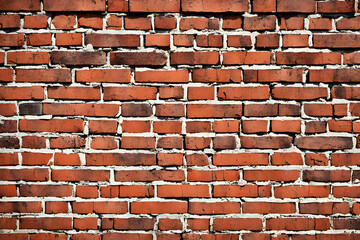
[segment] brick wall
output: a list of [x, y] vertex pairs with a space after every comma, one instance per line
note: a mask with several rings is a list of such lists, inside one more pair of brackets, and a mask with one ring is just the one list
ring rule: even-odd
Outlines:
[[22, 0], [0, 0], [0, 119], [0, 239], [61, 240], [201, 240], [326, 240], [360, 239], [360, 136], [360, 14], [357, 1], [272, 0]]

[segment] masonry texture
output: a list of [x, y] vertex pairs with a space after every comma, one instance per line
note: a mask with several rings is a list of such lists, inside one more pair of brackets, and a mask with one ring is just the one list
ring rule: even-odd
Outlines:
[[260, 240], [360, 240], [360, 33], [360, 14], [357, 1], [272, 0], [0, 0], [0, 197], [0, 239], [29, 240]]

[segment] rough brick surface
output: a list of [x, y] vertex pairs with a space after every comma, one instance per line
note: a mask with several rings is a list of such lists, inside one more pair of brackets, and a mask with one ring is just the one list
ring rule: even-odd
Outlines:
[[359, 0], [0, 0], [0, 239], [53, 240], [269, 240], [360, 240], [360, 119], [360, 21]]

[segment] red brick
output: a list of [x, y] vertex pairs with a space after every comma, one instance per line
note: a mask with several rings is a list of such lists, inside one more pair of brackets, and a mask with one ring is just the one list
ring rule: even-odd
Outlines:
[[35, 153], [27, 152], [23, 152], [25, 153], [21, 153], [22, 157], [22, 164], [25, 165], [51, 165], [50, 160], [52, 159], [53, 155], [53, 154]]
[[118, 148], [118, 144], [116, 140], [112, 137], [96, 137], [91, 140], [91, 145], [89, 146], [93, 149], [116, 149]]
[[277, 198], [298, 198], [309, 197], [322, 198], [327, 197], [330, 193], [330, 186], [324, 185], [310, 186], [312, 185], [292, 185], [290, 186], [283, 186], [275, 187], [274, 190], [274, 196]]
[[154, 132], [159, 133], [181, 133], [181, 122], [179, 121], [155, 121], [153, 124], [154, 129], [153, 130]]
[[209, 198], [210, 196], [209, 190], [209, 186], [205, 185], [160, 185], [162, 186], [158, 186], [158, 195], [159, 197], [170, 198]]
[[56, 169], [52, 170], [52, 180], [55, 181], [91, 181], [95, 182], [102, 181], [108, 181], [109, 179], [109, 171], [103, 170], [97, 170], [77, 169], [70, 169], [72, 170], [66, 169]]
[[[102, 239], [105, 240], [122, 239], [120, 240], [130, 239], [147, 240], [151, 240], [153, 239], [152, 234], [148, 234], [132, 233], [124, 233], [112, 232], [102, 233]], [[96, 240], [98, 240], [97, 238]]]
[[333, 0], [335, 1], [321, 1], [317, 3], [317, 12], [320, 13], [348, 13], [355, 12], [354, 6], [355, 4], [353, 0], [347, 1], [339, 1]]
[[140, 45], [140, 38], [138, 35], [112, 34], [101, 34], [94, 33], [90, 34], [86, 34], [85, 39], [85, 44], [90, 44], [95, 47], [136, 47]]
[[170, 35], [166, 34], [150, 34], [145, 36], [145, 46], [154, 47], [170, 47]]
[[265, 136], [255, 137], [245, 136], [241, 136], [240, 138], [241, 148], [249, 148], [270, 149], [290, 148], [292, 144], [292, 139], [291, 137], [279, 136]]
[[267, 120], [243, 120], [242, 123], [242, 129], [243, 133], [264, 133], [268, 132], [268, 125], [269, 125]]
[[123, 104], [122, 105], [121, 109], [122, 113], [122, 116], [141, 116], [143, 117], [152, 115], [152, 109], [150, 105], [145, 103], [135, 104], [136, 103], [131, 103], [125, 104], [127, 103]]
[[27, 35], [27, 45], [36, 46], [44, 46], [51, 45], [52, 40], [51, 39], [51, 33], [35, 33]]
[[242, 115], [242, 105], [236, 104], [190, 104], [188, 105], [187, 106], [187, 117], [190, 118], [218, 118], [241, 117]]
[[68, 0], [44, 0], [44, 10], [47, 11], [105, 11], [105, 0], [87, 0], [80, 2]]
[[0, 196], [3, 197], [13, 197], [17, 196], [17, 190], [16, 185], [0, 185]]
[[355, 34], [332, 34], [328, 35], [316, 34], [313, 37], [313, 44], [315, 48], [359, 48], [360, 46], [359, 36]]
[[264, 186], [258, 186], [254, 184], [255, 185], [244, 185], [240, 186], [234, 185], [215, 185], [213, 191], [213, 196], [216, 197], [256, 197], [254, 198], [261, 197], [270, 197], [271, 195], [271, 187], [270, 185]]
[[198, 47], [217, 47], [219, 48], [223, 46], [223, 36], [221, 35], [197, 35], [196, 38], [196, 42]]
[[139, 0], [130, 0], [129, 3], [130, 12], [180, 12], [180, 0], [164, 0], [158, 1], [154, 0], [146, 1], [146, 2]]
[[174, 165], [179, 166], [183, 165], [183, 154], [181, 153], [158, 153], [157, 156], [157, 164], [161, 166], [172, 166]]
[[68, 230], [72, 229], [72, 218], [66, 217], [43, 217], [39, 218], [29, 217], [21, 217], [20, 220], [20, 229], [34, 229], [55, 230]]
[[352, 68], [344, 68], [340, 69], [330, 69], [310, 70], [309, 73], [309, 82], [326, 82], [324, 83], [338, 82], [342, 83], [343, 82], [356, 82], [360, 81], [355, 77], [360, 73], [360, 70]]
[[156, 158], [155, 154], [135, 153], [92, 153], [90, 154], [86, 154], [86, 165], [91, 166], [100, 166], [117, 165], [122, 166], [143, 165], [155, 165], [156, 163]]
[[241, 52], [236, 51], [232, 52], [227, 52], [223, 53], [223, 64], [226, 65], [251, 65], [255, 64], [259, 65], [266, 64], [270, 64], [271, 58], [271, 53], [269, 52]]
[[198, 150], [201, 149], [209, 148], [211, 143], [211, 138], [203, 137], [194, 137], [186, 136], [185, 139], [185, 145], [186, 149]]
[[97, 229], [97, 218], [95, 217], [90, 217], [86, 218], [74, 218], [74, 228], [78, 230], [82, 230]]
[[332, 28], [332, 19], [326, 18], [311, 18], [309, 22], [309, 29], [312, 30], [331, 30]]
[[94, 120], [90, 120], [89, 123], [89, 132], [92, 133], [116, 133], [117, 129], [117, 121], [111, 120], [97, 120], [99, 121]]
[[209, 122], [196, 121], [186, 122], [186, 132], [189, 133], [195, 133], [206, 132], [210, 132], [211, 127], [211, 123]]
[[237, 166], [256, 165], [268, 165], [268, 163], [269, 155], [264, 153], [218, 153], [213, 155], [213, 164], [219, 166]]
[[313, 52], [276, 52], [276, 63], [280, 65], [315, 65], [336, 64], [340, 64], [341, 60], [341, 54], [339, 53], [333, 53]]
[[119, 105], [115, 104], [95, 104], [75, 103], [47, 103], [43, 105], [43, 113], [51, 115], [64, 116], [68, 115], [73, 116], [104, 116], [113, 117], [118, 114], [119, 110]]
[[264, 100], [268, 99], [270, 94], [269, 91], [269, 87], [267, 86], [261, 86], [259, 87], [219, 87], [218, 90], [217, 95], [219, 100]]
[[104, 82], [117, 83], [130, 83], [131, 78], [131, 74], [129, 69], [91, 69], [89, 70], [80, 70], [76, 71], [76, 81], [79, 82], [96, 82], [100, 83]]
[[1, 218], [0, 219], [0, 225], [1, 229], [14, 229], [18, 228], [16, 226], [16, 218], [7, 218], [3, 217]]
[[156, 111], [155, 115], [157, 116], [164, 117], [181, 117], [185, 116], [185, 109], [183, 104], [157, 104], [156, 107]]
[[304, 170], [303, 173], [303, 181], [310, 182], [308, 181], [319, 182], [345, 182], [350, 181], [351, 173], [350, 175], [350, 170]]
[[27, 15], [25, 16], [24, 17], [24, 28], [39, 29], [47, 28], [48, 24], [47, 22], [48, 18], [46, 15]]
[[217, 52], [175, 52], [170, 54], [170, 61], [172, 65], [195, 65], [199, 64], [206, 65], [214, 65], [219, 64], [219, 53]]
[[326, 155], [325, 154], [307, 153], [306, 152], [305, 159], [305, 163], [306, 165], [317, 166], [315, 165], [323, 166], [327, 166], [329, 161]]
[[313, 230], [328, 230], [330, 226], [330, 223], [328, 218], [275, 218], [271, 219], [267, 219], [266, 222], [266, 229], [269, 230], [287, 230], [292, 231]]
[[49, 87], [48, 90], [48, 98], [61, 99], [84, 100], [100, 100], [100, 88], [96, 87], [92, 88], [93, 87]]
[[177, 24], [177, 22], [176, 18], [172, 17], [162, 16], [157, 16], [154, 18], [155, 28], [158, 29], [163, 29], [168, 30], [175, 29]]
[[50, 201], [45, 203], [45, 207], [46, 211], [45, 212], [49, 214], [58, 213], [68, 213], [68, 203], [66, 202], [52, 201]]
[[39, 100], [44, 99], [44, 89], [41, 87], [0, 87], [0, 99], [5, 100], [31, 100], [31, 99], [35, 100]]
[[173, 71], [139, 71], [135, 72], [135, 81], [138, 82], [149, 82], [174, 83], [185, 83], [189, 82], [188, 71], [184, 70], [175, 70]]
[[73, 166], [77, 166], [81, 165], [80, 160], [80, 158], [78, 154], [71, 154], [59, 153], [55, 153], [54, 162], [55, 165], [62, 165], [66, 166], [68, 165]]
[[19, 162], [18, 158], [18, 154], [16, 153], [0, 153], [0, 157], [2, 161], [1, 161], [0, 165], [17, 165]]
[[171, 136], [167, 137], [160, 137], [158, 140], [157, 144], [157, 148], [172, 149], [182, 149], [183, 147], [183, 137], [181, 136], [176, 136], [172, 137]]
[[121, 140], [121, 148], [128, 149], [155, 149], [155, 138], [151, 137], [137, 137], [127, 136], [123, 136]]
[[0, 3], [0, 10], [5, 11], [40, 11], [40, 0], [16, 0], [10, 2], [4, 1]]
[[77, 25], [76, 17], [75, 16], [65, 15], [58, 15], [53, 18], [52, 23], [54, 25], [55, 29], [59, 29], [68, 30], [75, 29], [75, 28]]
[[103, 20], [101, 15], [97, 14], [79, 14], [78, 17], [78, 26], [81, 27], [97, 29], [102, 29], [103, 27]]
[[124, 25], [125, 29], [138, 30], [151, 30], [152, 26], [151, 22], [151, 18], [145, 17], [147, 18], [137, 17], [125, 17], [125, 23]]
[[150, 132], [150, 122], [148, 121], [140, 121], [124, 120], [122, 124], [122, 130], [123, 132], [136, 133], [146, 132]]
[[104, 87], [103, 91], [104, 93], [104, 100], [143, 100], [156, 99], [157, 89], [156, 87], [134, 86], [130, 86], [126, 87]]
[[224, 170], [206, 171], [202, 171], [189, 169], [188, 172], [188, 181], [191, 182], [195, 181], [195, 182], [199, 181], [201, 182], [222, 181], [238, 181], [239, 179], [239, 172], [235, 170]]
[[223, 18], [223, 29], [238, 29], [242, 28], [242, 20], [241, 16], [237, 15], [224, 15]]
[[180, 99], [184, 97], [184, 90], [182, 86], [163, 86], [159, 88], [159, 98], [162, 99]]
[[71, 82], [71, 76], [70, 69], [17, 69], [16, 72], [16, 82], [39, 82], [52, 83], [56, 83]]
[[124, 230], [152, 230], [154, 225], [154, 219], [150, 218], [124, 218], [126, 219], [120, 218], [115, 218], [113, 224], [115, 229]]
[[111, 52], [110, 55], [110, 63], [113, 65], [139, 65], [162, 66], [166, 64], [167, 60], [167, 56], [162, 52], [158, 52], [152, 51], [154, 52]]
[[287, 153], [280, 152], [276, 152], [272, 155], [271, 160], [271, 164], [274, 165], [303, 165], [303, 161], [302, 157], [300, 153], [291, 152]]
[[214, 99], [214, 87], [188, 87], [188, 100], [210, 100]]
[[223, 121], [219, 120], [220, 121], [214, 121], [212, 126], [213, 128], [213, 132], [222, 133], [238, 132], [239, 130], [239, 121], [237, 120], [227, 120]]
[[287, 35], [283, 35], [283, 47], [308, 47], [309, 45], [308, 38], [309, 40], [309, 35], [301, 34], [302, 35], [288, 34]]
[[307, 13], [311, 13], [315, 12], [316, 5], [316, 1], [314, 0], [302, 0], [294, 2], [290, 0], [278, 0], [277, 3], [277, 12], [292, 12]]
[[245, 202], [242, 207], [243, 213], [253, 213], [268, 214], [275, 213], [286, 214], [295, 213], [296, 211], [296, 207], [295, 203], [289, 203], [269, 202]]
[[13, 82], [13, 70], [11, 69], [0, 69], [0, 82]]
[[3, 47], [5, 46], [10, 47], [18, 47], [23, 46], [25, 41], [25, 37], [24, 34], [0, 34], [0, 46]]
[[328, 215], [340, 213], [341, 214], [345, 214], [349, 213], [350, 207], [349, 209], [349, 204], [344, 202], [326, 202], [322, 203], [300, 203], [300, 213], [311, 214], [315, 214]]
[[223, 1], [217, 0], [203, 0], [195, 1], [187, 0], [183, 0], [181, 3], [182, 11], [187, 12], [244, 12], [248, 11], [249, 6], [247, 1], [242, 0], [235, 2], [234, 2], [230, 0], [221, 0]]
[[185, 47], [188, 46], [193, 46], [194, 44], [194, 36], [192, 35], [186, 35], [176, 34], [178, 35], [173, 35], [173, 41], [175, 46], [181, 46]]
[[98, 196], [98, 190], [97, 186], [77, 186], [76, 189], [76, 195], [77, 197], [86, 198], [97, 198]]
[[261, 17], [255, 16], [253, 17], [245, 17], [244, 20], [244, 30], [256, 31], [256, 30], [260, 31], [265, 30], [275, 30], [276, 26], [276, 16], [263, 16]]
[[111, 12], [128, 12], [128, 4], [129, 6], [128, 0], [108, 0], [108, 11]]
[[208, 165], [208, 157], [204, 154], [189, 154], [191, 155], [186, 155], [186, 162], [188, 166], [204, 166]]
[[[211, 214], [227, 214], [240, 213], [241, 211], [241, 206], [240, 202], [190, 202], [189, 205], [189, 213], [193, 214], [197, 214], [201, 215], [206, 214], [206, 215]], [[214, 227], [216, 230], [216, 223]]]
[[279, 47], [280, 35], [278, 34], [261, 34], [256, 36], [256, 47], [259, 48], [277, 48]]
[[228, 35], [227, 40], [228, 40], [227, 45], [230, 47], [246, 47], [248, 48], [252, 46], [252, 42], [250, 36], [244, 36], [232, 35]]
[[89, 52], [67, 51], [54, 51], [52, 52], [51, 53], [51, 61], [53, 64], [68, 65], [74, 66], [93, 65], [97, 66], [100, 65], [104, 65], [106, 62], [106, 54], [103, 52], [98, 51], [96, 52]]
[[244, 73], [244, 82], [302, 82], [302, 76], [303, 72], [301, 68], [298, 68], [294, 69], [284, 69], [262, 70], [246, 70]]
[[336, 28], [339, 30], [360, 30], [360, 18], [358, 15], [357, 17], [349, 18], [343, 18], [336, 22]]
[[56, 45], [59, 46], [81, 46], [82, 44], [82, 34], [80, 33], [56, 33]]
[[212, 30], [218, 30], [219, 28], [219, 19], [211, 18], [205, 18], [191, 17], [187, 17], [185, 18], [181, 18], [180, 21], [180, 30], [184, 31], [187, 30], [193, 29], [198, 30], [203, 30], [207, 29]]
[[291, 182], [296, 181], [299, 177], [299, 171], [297, 170], [244, 170], [244, 179], [248, 181], [278, 181]]
[[123, 24], [122, 19], [123, 18], [113, 15], [111, 15], [107, 20], [106, 24], [106, 28], [109, 29], [114, 29], [118, 30], [122, 29]]
[[174, 202], [166, 201], [168, 202], [152, 202], [146, 201], [140, 202], [141, 201], [136, 202], [136, 201], [131, 203], [131, 213], [136, 214], [140, 214], [144, 213], [151, 214], [175, 213], [186, 213], [188, 209], [188, 205], [187, 202], [180, 201]]
[[0, 209], [0, 212], [3, 213], [11, 213], [15, 212], [22, 213], [40, 213], [42, 210], [41, 202], [2, 202]]
[[92, 202], [86, 201], [88, 202], [74, 202], [72, 203], [72, 207], [73, 213], [77, 213], [82, 214], [91, 213], [106, 214], [106, 213], [110, 214], [110, 213], [114, 214], [127, 213], [128, 209], [128, 205], [127, 202], [113, 201], [100, 201]]
[[214, 221], [214, 225], [213, 227], [215, 231], [233, 230], [253, 230], [258, 231], [262, 229], [262, 222], [260, 218], [215, 218]]
[[304, 29], [304, 19], [301, 17], [283, 17], [281, 18], [280, 29], [283, 30], [300, 30]]
[[346, 137], [325, 137], [317, 136], [313, 137], [309, 136], [302, 136], [304, 137], [299, 137], [295, 138], [294, 145], [301, 149], [316, 150], [328, 150], [347, 149], [352, 148], [352, 138]]
[[181, 181], [185, 179], [185, 176], [184, 171], [180, 170], [171, 171], [163, 170], [151, 170], [153, 171], [145, 170], [131, 170], [127, 171], [116, 171], [115, 176], [116, 181], [135, 181], [148, 182], [164, 180], [165, 181]]
[[1, 15], [0, 18], [0, 28], [3, 29], [15, 29], [20, 28], [20, 15], [10, 14], [12, 15]]

